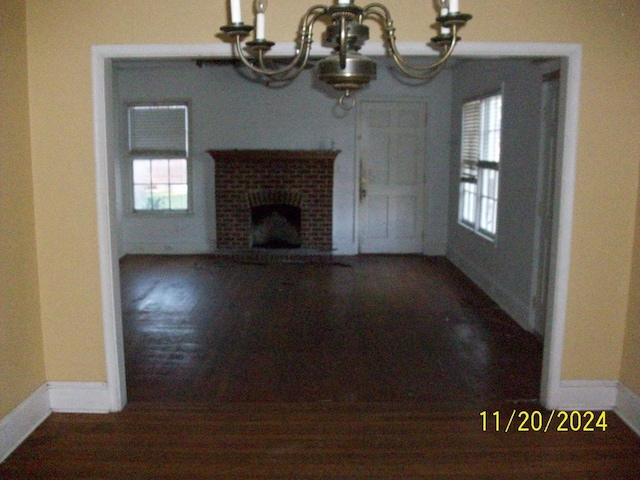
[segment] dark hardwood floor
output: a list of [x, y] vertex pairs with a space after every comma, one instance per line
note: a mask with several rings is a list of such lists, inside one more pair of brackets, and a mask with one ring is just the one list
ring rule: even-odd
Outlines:
[[134, 402], [120, 414], [100, 415], [53, 414], [0, 468], [2, 480], [71, 479], [140, 480], [270, 479], [313, 480], [325, 479], [380, 480], [455, 479], [516, 479], [520, 480], [565, 479], [637, 480], [640, 476], [640, 441], [615, 415], [609, 414], [606, 432], [556, 432], [557, 422], [546, 432], [504, 432], [512, 406], [501, 408], [501, 432], [483, 431], [480, 413], [462, 406], [456, 410], [438, 411], [423, 403], [347, 404], [260, 403], [256, 404], [227, 403], [219, 404], [172, 403], [168, 404]]
[[367, 256], [283, 263], [201, 256], [168, 257], [130, 256], [121, 263], [127, 379], [130, 402], [123, 412], [106, 415], [53, 414], [0, 467], [0, 479], [402, 479], [640, 479], [640, 440], [613, 412], [594, 412], [595, 420], [576, 412], [573, 425], [563, 421], [560, 412], [549, 412], [538, 406], [542, 343], [521, 329], [447, 261], [440, 258]]
[[303, 261], [241, 262], [222, 257], [173, 257], [129, 256], [122, 263], [123, 302], [128, 393], [131, 401], [311, 402], [318, 401], [378, 402], [399, 401], [486, 403], [505, 400], [536, 399], [540, 389], [542, 341], [518, 327], [513, 321], [445, 259], [416, 256], [365, 256]]

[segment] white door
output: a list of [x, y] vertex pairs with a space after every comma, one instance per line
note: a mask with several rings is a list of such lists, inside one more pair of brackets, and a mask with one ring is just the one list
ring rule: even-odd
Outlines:
[[358, 121], [358, 144], [357, 149], [360, 165], [359, 249], [361, 253], [422, 253], [423, 249], [425, 148], [426, 140], [426, 103], [413, 101], [364, 101], [359, 104]]

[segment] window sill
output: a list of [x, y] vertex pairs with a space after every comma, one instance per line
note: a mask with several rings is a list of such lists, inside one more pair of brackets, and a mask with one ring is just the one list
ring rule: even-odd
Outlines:
[[477, 229], [472, 226], [458, 220], [457, 224], [470, 232], [476, 235], [482, 239], [495, 245], [496, 243], [496, 236], [487, 234], [482, 231]]
[[187, 210], [185, 211], [133, 211], [128, 213], [127, 216], [131, 218], [141, 218], [145, 217], [150, 218], [172, 218], [189, 217], [194, 216], [194, 212], [191, 210]]

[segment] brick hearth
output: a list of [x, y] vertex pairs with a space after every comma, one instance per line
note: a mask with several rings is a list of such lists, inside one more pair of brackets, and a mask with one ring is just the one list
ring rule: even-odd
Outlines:
[[301, 220], [300, 233], [302, 242], [301, 249], [324, 252], [332, 250], [333, 171], [334, 163], [339, 151], [316, 150], [211, 150], [208, 152], [215, 161], [217, 250], [244, 250], [251, 247], [251, 207], [257, 199], [294, 198], [301, 210]]

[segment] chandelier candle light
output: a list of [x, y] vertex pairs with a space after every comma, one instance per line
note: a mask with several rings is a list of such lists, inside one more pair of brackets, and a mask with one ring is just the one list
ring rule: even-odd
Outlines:
[[318, 20], [327, 19], [331, 22], [326, 28], [324, 41], [333, 48], [333, 53], [318, 62], [319, 78], [343, 93], [338, 104], [345, 109], [353, 108], [352, 93], [376, 78], [376, 62], [358, 52], [369, 37], [369, 27], [363, 23], [371, 19], [379, 22], [383, 27], [389, 52], [397, 67], [406, 75], [412, 78], [425, 80], [434, 76], [442, 70], [459, 40], [457, 30], [466, 24], [472, 17], [459, 11], [459, 0], [439, 0], [440, 11], [436, 21], [439, 27], [439, 34], [431, 39], [431, 43], [439, 52], [439, 58], [431, 64], [421, 65], [409, 62], [399, 53], [396, 43], [394, 23], [387, 7], [380, 3], [372, 3], [363, 7], [355, 6], [355, 0], [339, 0], [332, 6], [316, 5], [308, 9], [301, 19], [293, 58], [283, 66], [273, 66], [266, 61], [265, 54], [276, 44], [266, 39], [266, 18], [267, 0], [255, 0], [255, 39], [245, 43], [247, 54], [242, 41], [254, 30], [254, 26], [243, 24], [241, 0], [230, 0], [231, 23], [220, 29], [235, 42], [235, 50], [242, 63], [258, 75], [272, 82], [288, 82], [294, 80], [307, 66], [310, 56], [314, 25]]

